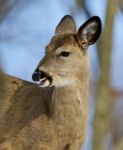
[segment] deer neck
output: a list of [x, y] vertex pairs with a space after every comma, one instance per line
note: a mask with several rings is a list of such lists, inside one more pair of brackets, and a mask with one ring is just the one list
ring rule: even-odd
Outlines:
[[80, 118], [86, 117], [87, 119], [88, 113], [88, 92], [89, 94], [88, 88], [89, 90], [88, 83], [88, 78], [87, 81], [84, 77], [84, 80], [80, 80], [73, 85], [70, 85], [62, 87], [58, 87], [54, 88], [53, 94], [52, 96], [52, 100], [51, 104], [50, 109], [51, 114], [54, 120], [59, 123], [65, 122], [65, 119], [68, 122], [74, 121], [72, 120], [77, 120], [77, 117]]

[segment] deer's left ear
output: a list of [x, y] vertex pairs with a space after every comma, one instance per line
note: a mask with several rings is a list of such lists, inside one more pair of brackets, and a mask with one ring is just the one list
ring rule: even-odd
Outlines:
[[101, 21], [99, 17], [97, 16], [95, 16], [91, 18], [84, 23], [79, 29], [77, 35], [78, 41], [81, 47], [85, 49], [89, 47], [87, 46], [94, 44], [96, 42], [100, 35], [101, 31], [101, 28], [102, 24], [101, 26]]

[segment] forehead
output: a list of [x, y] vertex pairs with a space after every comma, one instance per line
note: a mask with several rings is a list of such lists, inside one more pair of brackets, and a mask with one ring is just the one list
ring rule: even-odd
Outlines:
[[64, 35], [60, 34], [62, 35], [57, 35], [52, 38], [50, 42], [47, 46], [46, 50], [50, 50], [54, 51], [59, 48], [62, 47], [66, 46], [67, 47], [75, 47], [79, 44], [77, 44], [76, 35], [74, 34], [68, 34], [66, 35], [62, 34]]

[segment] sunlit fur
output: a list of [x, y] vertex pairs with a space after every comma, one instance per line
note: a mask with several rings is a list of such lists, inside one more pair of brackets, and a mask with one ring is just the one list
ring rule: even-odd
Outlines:
[[[0, 150], [80, 150], [80, 148], [84, 142], [86, 133], [88, 116], [89, 108], [88, 110], [89, 90], [89, 61], [87, 51], [82, 44], [83, 42], [85, 44], [85, 41], [81, 41], [84, 39], [79, 39], [78, 34], [74, 33], [69, 33], [75, 31], [74, 27], [75, 25], [73, 18], [70, 16], [65, 16], [62, 21], [57, 28], [56, 35], [52, 38], [51, 42], [47, 45], [45, 55], [41, 61], [36, 68], [48, 74], [52, 79], [52, 83], [50, 87], [41, 88], [36, 84], [31, 83], [12, 77], [3, 74], [2, 77], [4, 77], [4, 85], [0, 92], [0, 98], [1, 102], [0, 109]], [[69, 51], [70, 55], [67, 57], [58, 56], [60, 52], [65, 50]], [[67, 24], [68, 33], [61, 33], [67, 30], [62, 29]], [[89, 40], [91, 41], [94, 37], [90, 34]], [[98, 22], [94, 17], [91, 22], [96, 20], [96, 24]], [[71, 30], [68, 25], [70, 24]], [[1, 72], [0, 74], [0, 80], [1, 78]], [[94, 40], [96, 41], [96, 37]]]
[[[77, 38], [75, 34], [65, 34], [63, 35], [58, 35], [54, 37], [53, 38], [49, 44], [46, 49], [46, 53], [44, 57], [41, 61], [37, 67], [40, 71], [43, 71], [50, 75], [52, 78], [52, 85], [57, 87], [74, 84], [78, 81], [78, 77], [82, 78], [82, 76], [86, 73], [84, 73], [85, 71], [88, 75], [88, 59], [87, 52], [86, 52], [79, 46], [77, 41], [76, 38]], [[71, 54], [67, 57], [63, 57], [59, 54], [63, 51], [69, 51], [70, 53]]]

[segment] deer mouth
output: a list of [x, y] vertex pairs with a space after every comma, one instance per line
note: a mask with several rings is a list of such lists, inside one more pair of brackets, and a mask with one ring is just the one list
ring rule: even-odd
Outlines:
[[44, 87], [51, 86], [52, 82], [52, 78], [49, 76], [46, 77], [42, 79], [40, 79], [39, 85], [40, 87]]
[[32, 76], [32, 80], [38, 83], [40, 87], [42, 87], [51, 86], [52, 82], [52, 77], [50, 75], [43, 71], [39, 71], [39, 69], [36, 69], [33, 74]]

